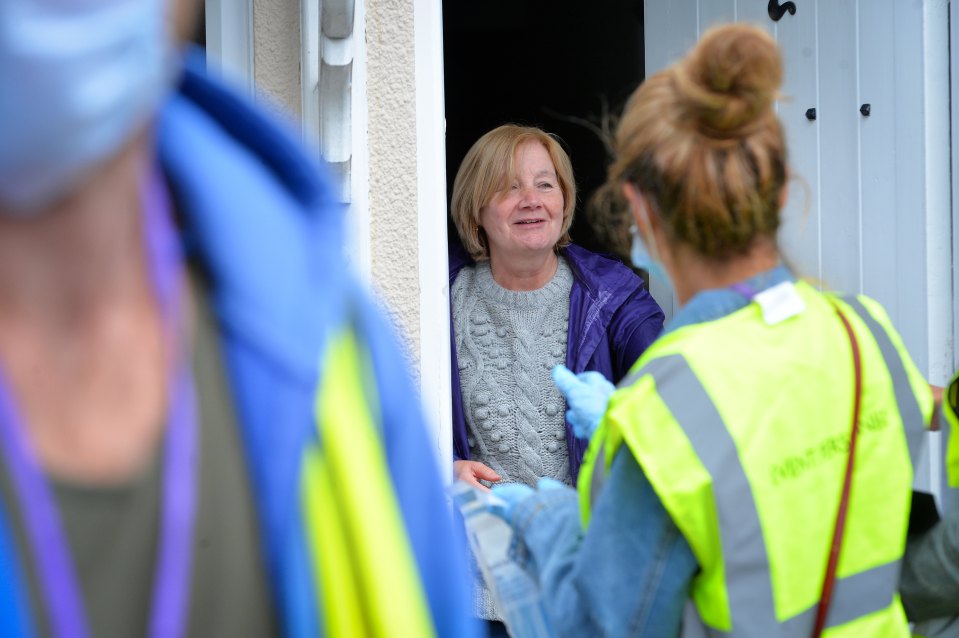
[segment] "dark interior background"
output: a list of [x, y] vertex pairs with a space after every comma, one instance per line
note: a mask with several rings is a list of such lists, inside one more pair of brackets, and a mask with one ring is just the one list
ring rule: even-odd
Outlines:
[[[644, 78], [643, 0], [483, 0], [479, 2], [448, 0], [443, 5], [447, 167], [447, 187], [450, 194], [458, 166], [471, 145], [486, 131], [505, 123], [532, 124], [559, 136], [572, 160], [578, 190], [576, 215], [571, 234], [576, 242], [594, 251], [609, 252], [607, 247], [600, 245], [582, 208], [592, 192], [604, 181], [608, 157], [601, 138], [586, 122], [598, 127], [605, 113], [618, 114], [629, 95]], [[450, 233], [455, 237], [455, 229], [450, 223]]]

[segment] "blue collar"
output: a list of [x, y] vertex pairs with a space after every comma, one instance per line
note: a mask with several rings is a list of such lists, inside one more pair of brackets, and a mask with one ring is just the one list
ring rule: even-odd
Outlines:
[[[716, 320], [738, 311], [751, 303], [751, 298], [742, 292], [729, 288], [703, 290], [696, 294], [686, 305], [682, 307], [666, 325], [663, 334], [667, 334], [685, 326]], [[757, 293], [785, 281], [796, 281], [795, 277], [785, 265], [781, 264], [738, 283]]]
[[160, 114], [158, 125], [158, 150], [162, 165], [183, 216], [183, 239], [190, 256], [199, 260], [211, 277], [211, 298], [219, 322], [231, 336], [240, 338], [282, 370], [306, 384], [313, 384], [322, 340], [320, 326], [336, 325], [346, 314], [345, 301], [353, 286], [341, 265], [343, 207], [335, 202], [324, 178], [324, 169], [306, 156], [292, 136], [243, 100], [203, 74], [201, 59], [190, 57], [178, 93], [172, 96]]

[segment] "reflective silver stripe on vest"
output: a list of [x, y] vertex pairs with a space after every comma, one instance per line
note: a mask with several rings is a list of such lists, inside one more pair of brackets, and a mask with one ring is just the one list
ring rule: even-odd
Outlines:
[[719, 522], [721, 543], [731, 618], [737, 636], [744, 638], [768, 638], [779, 633], [770, 578], [770, 570], [758, 512], [749, 482], [742, 466], [735, 443], [707, 392], [684, 358], [679, 355], [672, 355], [650, 361], [645, 367], [655, 380], [657, 393], [687, 436], [703, 465], [713, 479], [713, 490]]
[[[780, 624], [776, 618], [769, 563], [757, 507], [734, 441], [711, 398], [682, 355], [670, 355], [649, 362], [639, 373], [653, 375], [657, 393], [686, 435], [701, 462], [712, 478], [733, 632], [724, 632], [705, 627], [708, 636], [734, 635], [738, 638], [805, 638], [811, 632], [816, 612], [816, 606]], [[899, 565], [898, 561], [837, 580], [826, 627], [841, 625], [867, 614], [882, 610], [891, 604], [898, 579]], [[694, 635], [703, 629], [687, 625], [684, 635]]]
[[[897, 560], [865, 571], [842, 578], [837, 578], [834, 585], [833, 598], [826, 621], [826, 628], [840, 626], [872, 613], [885, 609], [891, 605], [898, 583], [901, 563]], [[783, 637], [807, 638], [814, 624], [818, 606], [818, 602], [802, 613], [783, 622]]]
[[899, 351], [893, 344], [886, 331], [856, 297], [851, 295], [844, 295], [840, 298], [857, 313], [870, 331], [879, 348], [892, 380], [895, 398], [903, 424], [913, 468], [918, 464], [918, 456], [923, 446], [926, 427], [921, 408], [913, 391]]
[[[900, 571], [899, 560], [843, 578], [836, 578], [833, 597], [825, 627], [827, 629], [843, 625], [870, 614], [887, 608], [892, 603]], [[814, 625], [818, 606], [818, 602], [805, 611], [782, 622], [777, 634], [771, 634], [772, 638], [808, 638]], [[738, 628], [732, 632], [719, 631], [704, 626], [694, 605], [687, 605], [683, 620], [683, 638], [724, 637], [738, 636], [742, 635]]]
[[590, 500], [591, 508], [596, 503], [605, 481], [605, 441], [602, 441], [596, 452], [593, 463], [593, 468], [590, 486]]
[[643, 367], [636, 371], [629, 374], [621, 380], [619, 384], [617, 384], [617, 389], [620, 389], [628, 387], [632, 385], [648, 372], [648, 365], [644, 365]]

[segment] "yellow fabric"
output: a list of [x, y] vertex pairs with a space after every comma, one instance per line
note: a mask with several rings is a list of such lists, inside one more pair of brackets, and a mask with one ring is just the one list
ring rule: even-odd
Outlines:
[[302, 480], [303, 505], [308, 530], [316, 541], [315, 546], [323, 549], [323, 556], [312, 555], [312, 566], [322, 598], [323, 620], [328, 636], [359, 636], [367, 634], [361, 609], [357, 603], [360, 599], [362, 585], [358, 583], [350, 563], [350, 546], [346, 528], [332, 512], [336, 510], [328, 505], [336, 501], [330, 469], [317, 447], [306, 450]]
[[[731, 435], [756, 502], [770, 567], [777, 619], [784, 620], [805, 611], [818, 600], [841, 491], [851, 425], [854, 375], [849, 340], [831, 302], [802, 282], [796, 285], [807, 310], [779, 324], [767, 326], [756, 303], [716, 321], [684, 327], [656, 341], [634, 367], [635, 371], [653, 359], [675, 354], [683, 356], [709, 395]], [[603, 422], [606, 470], [622, 441], [626, 443], [694, 552], [701, 569], [693, 583], [692, 596], [705, 623], [719, 630], [732, 629], [718, 518], [710, 476], [683, 430], [657, 394], [654, 378], [648, 375], [614, 394]], [[912, 469], [903, 428], [892, 391], [892, 381], [872, 334], [851, 308], [843, 307], [860, 344], [863, 375], [861, 424], [844, 546], [836, 575], [841, 578], [897, 560], [903, 552], [911, 493]], [[886, 330], [901, 355], [926, 423], [933, 407], [930, 392], [877, 303], [859, 299]], [[846, 627], [836, 629], [835, 635], [908, 635], [897, 603], [886, 613], [869, 615], [869, 624], [885, 617], [880, 633], [845, 634]]]
[[950, 488], [959, 488], [959, 419], [953, 406], [959, 406], [959, 373], [958, 372], [947, 388], [943, 398], [941, 410], [947, 421], [949, 430], [947, 448], [945, 452], [946, 456], [946, 467], [948, 484]]
[[377, 429], [371, 414], [370, 380], [364, 377], [365, 360], [351, 331], [331, 338], [322, 369], [327, 371], [317, 395], [316, 418], [318, 442], [305, 453], [302, 491], [304, 514], [312, 546], [323, 551], [312, 560], [327, 636], [434, 636], [434, 628], [390, 480]]
[[822, 638], [908, 638], [912, 636], [899, 596], [896, 595], [892, 604], [879, 612], [861, 618], [856, 621], [824, 630]]

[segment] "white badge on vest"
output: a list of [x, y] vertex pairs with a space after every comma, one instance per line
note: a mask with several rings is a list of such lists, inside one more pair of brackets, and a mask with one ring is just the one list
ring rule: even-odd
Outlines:
[[785, 281], [768, 288], [756, 294], [754, 298], [761, 308], [763, 319], [767, 325], [775, 325], [800, 313], [806, 308], [805, 303], [792, 282]]

